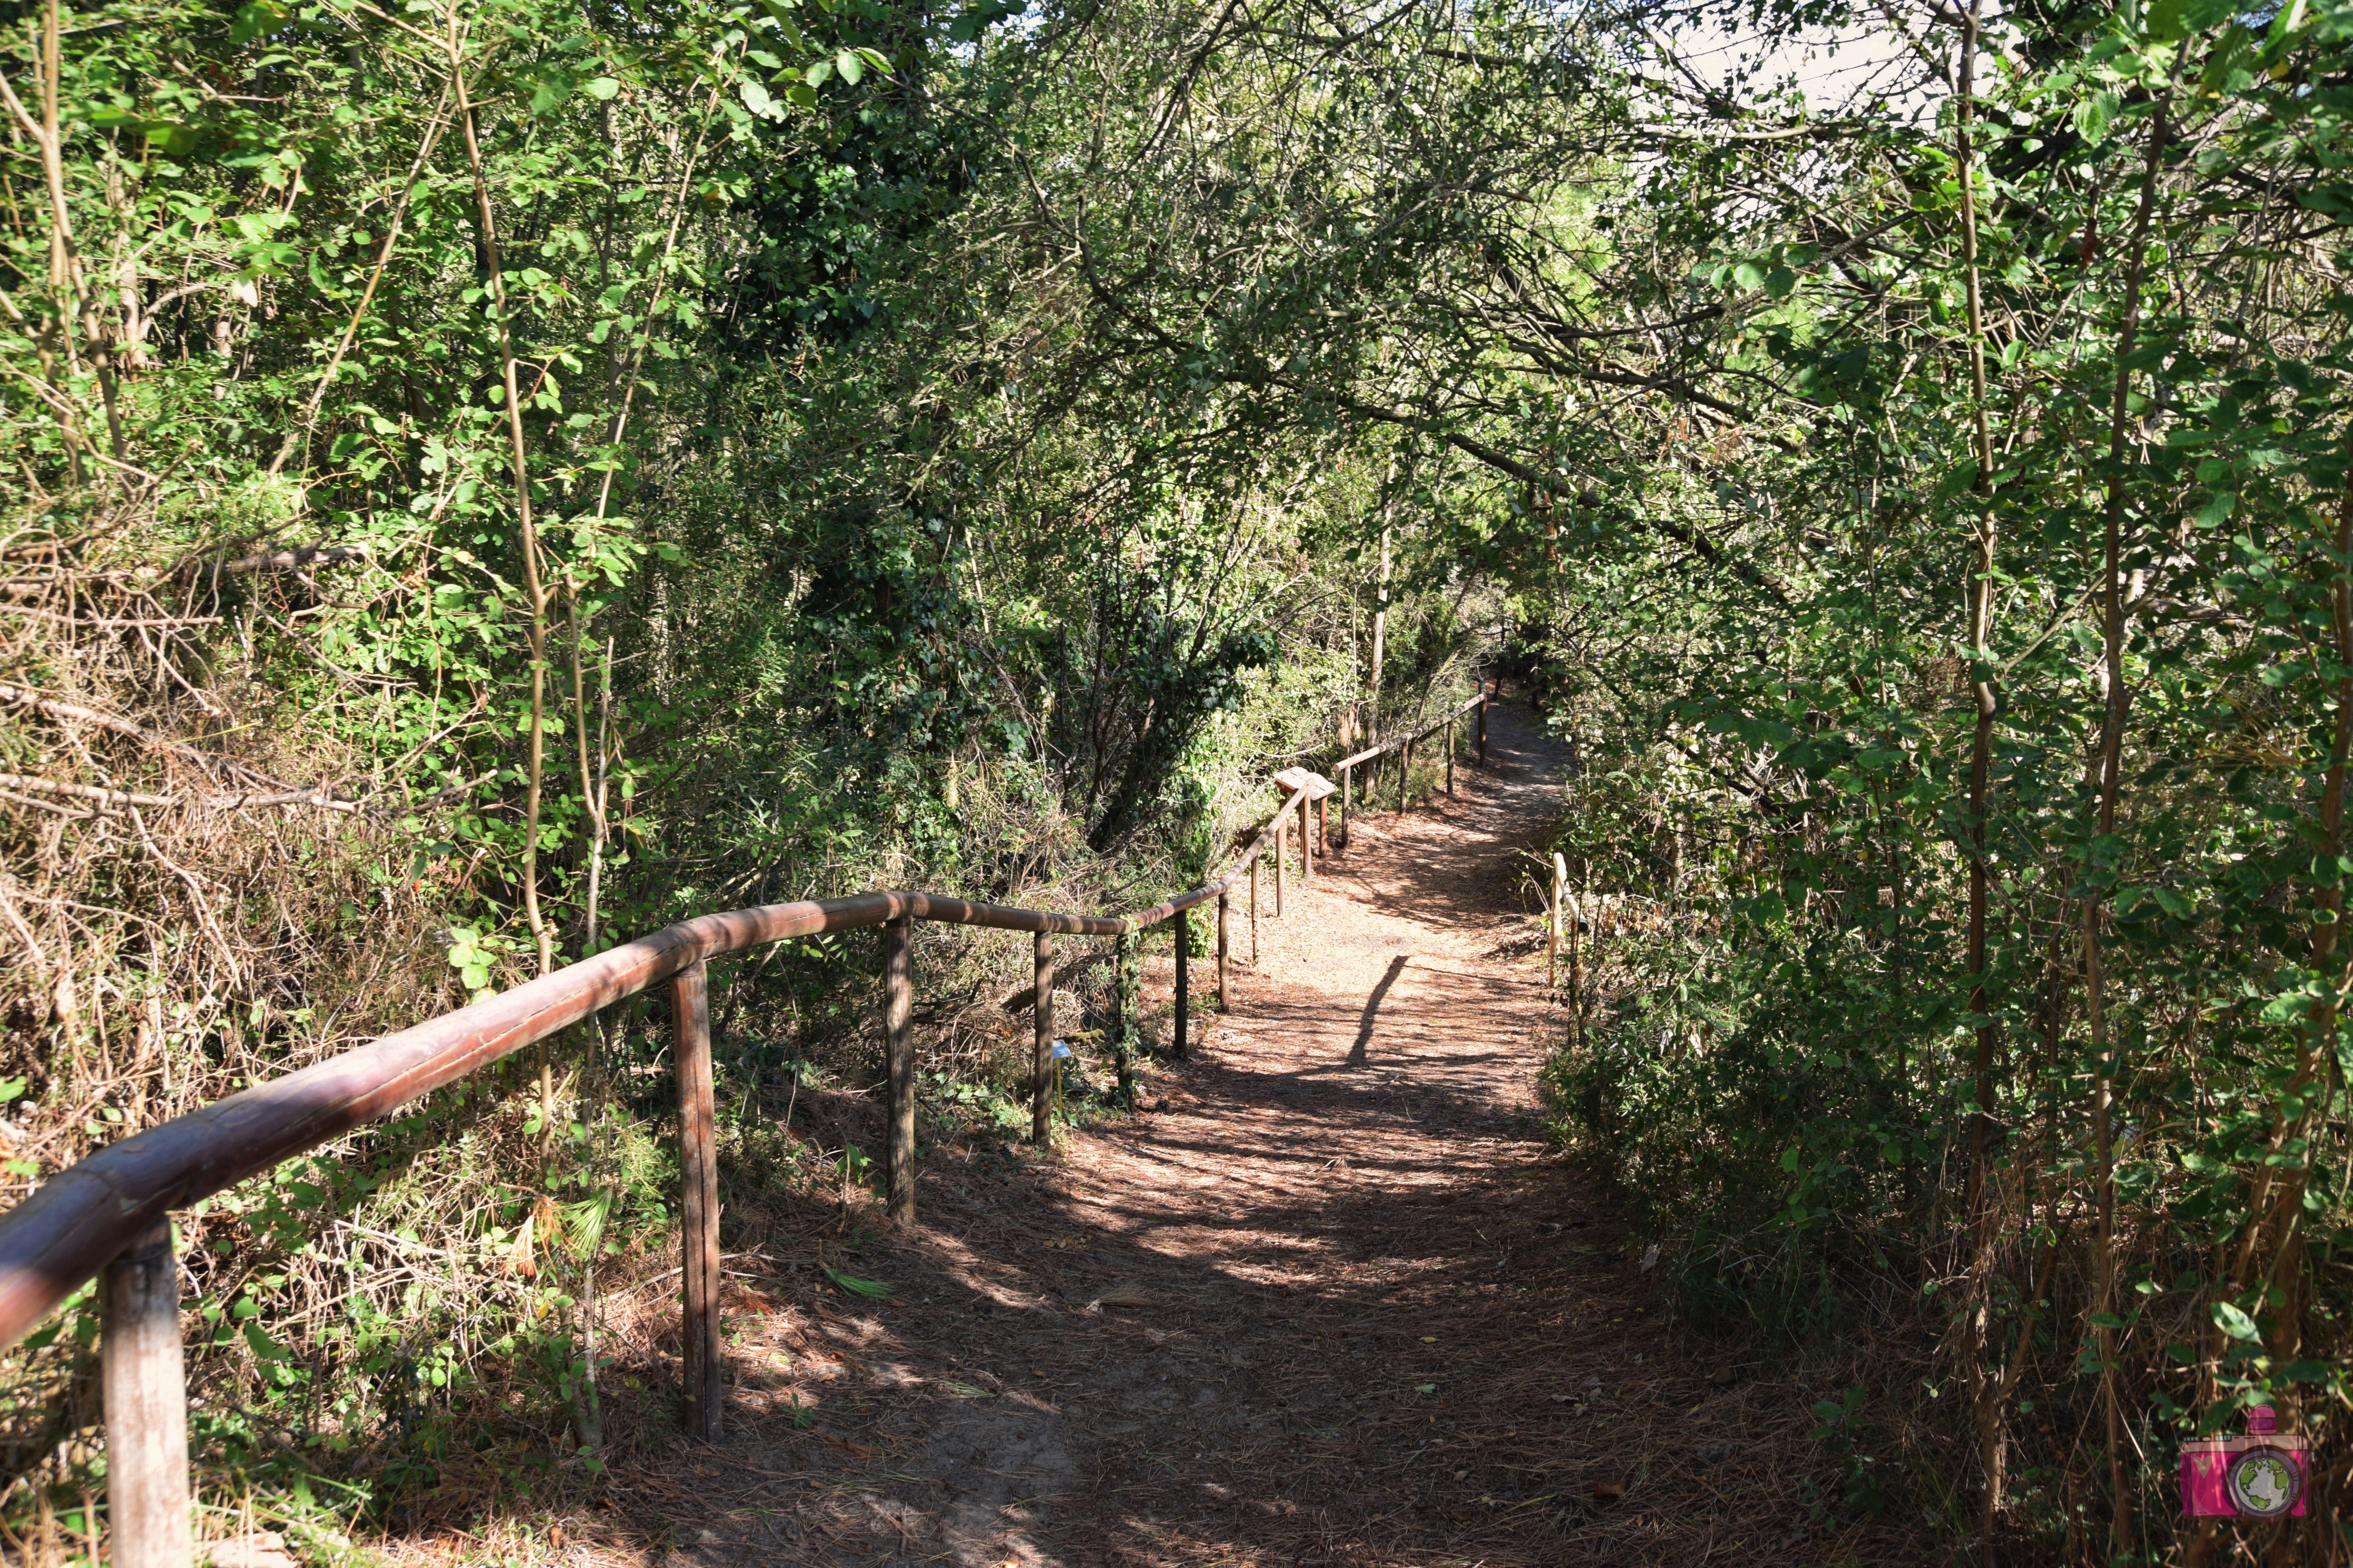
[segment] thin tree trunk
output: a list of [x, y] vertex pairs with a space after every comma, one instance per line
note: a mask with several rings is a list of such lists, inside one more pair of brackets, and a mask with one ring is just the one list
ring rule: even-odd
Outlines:
[[1380, 735], [1380, 705], [1384, 669], [1387, 617], [1391, 574], [1391, 531], [1385, 521], [1380, 537], [1379, 574], [1373, 628], [1369, 676], [1368, 735], [1377, 741]]
[[[501, 363], [520, 548], [529, 614], [527, 637], [532, 668], [523, 854], [522, 874], [526, 919], [535, 939], [540, 973], [554, 969], [552, 931], [542, 912], [538, 885], [538, 846], [543, 791], [545, 706], [547, 676], [546, 620], [548, 595], [542, 581], [539, 543], [533, 512], [524, 424], [491, 200], [458, 37], [449, 37], [452, 76], [477, 200], [478, 216]], [[543, 1042], [536, 1049], [543, 1137], [554, 1138], [553, 1083], [548, 1053]]]
[[40, 115], [37, 121], [0, 74], [0, 96], [39, 150], [49, 210], [48, 266], [53, 328], [40, 331], [37, 341], [43, 375], [52, 394], [75, 485], [85, 481], [82, 437], [73, 402], [57, 374], [58, 350], [62, 349], [67, 372], [79, 368], [73, 336], [73, 321], [79, 309], [79, 270], [72, 243], [70, 212], [63, 170], [60, 104], [61, 28], [58, 0], [48, 0], [43, 10], [37, 70]]
[[[2147, 245], [2168, 128], [2168, 100], [2159, 100], [2136, 212], [2112, 395], [2102, 571], [2104, 704], [2098, 750], [2095, 840], [2113, 836], [2120, 788], [2121, 747], [2129, 699], [2124, 665], [2121, 548], [2130, 372], [2126, 365], [2137, 345], [2140, 295], [2146, 274]], [[2094, 1061], [2094, 1111], [2097, 1258], [2092, 1314], [2101, 1374], [2114, 1516], [2113, 1552], [2129, 1553], [2137, 1532], [2125, 1458], [2124, 1415], [2116, 1367], [2116, 1332], [2097, 1321], [2114, 1313], [2116, 1210], [2114, 1141], [2115, 1071], [2105, 1009], [2105, 977], [2100, 928], [2105, 900], [2094, 877], [2097, 864], [2088, 865], [2082, 916], [2086, 1021]]]
[[2002, 1504], [2006, 1447], [1998, 1382], [1989, 1376], [1986, 1352], [1990, 1338], [1990, 1293], [1996, 1237], [1989, 1169], [1994, 1132], [1996, 1026], [1988, 993], [1989, 925], [1988, 819], [1989, 811], [1991, 741], [1999, 706], [1990, 648], [1994, 617], [1997, 523], [1992, 509], [1993, 459], [1987, 407], [1988, 393], [1971, 134], [1982, 0], [1972, 0], [1964, 28], [1957, 111], [1956, 143], [1972, 408], [1977, 554], [1969, 612], [1974, 721], [1968, 783], [1968, 953], [1971, 1014], [1976, 1017], [1972, 1129], [1968, 1202], [1973, 1241], [1970, 1297], [1965, 1319], [1965, 1346], [1978, 1428], [1983, 1484], [1982, 1531], [1989, 1541]]

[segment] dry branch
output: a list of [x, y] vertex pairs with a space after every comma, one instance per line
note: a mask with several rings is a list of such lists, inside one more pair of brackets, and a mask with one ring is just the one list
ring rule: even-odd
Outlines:
[[181, 808], [197, 806], [216, 811], [303, 805], [343, 813], [354, 813], [364, 809], [361, 803], [329, 795], [323, 786], [193, 798], [159, 796], [11, 773], [0, 773], [0, 786], [90, 800], [111, 807]]

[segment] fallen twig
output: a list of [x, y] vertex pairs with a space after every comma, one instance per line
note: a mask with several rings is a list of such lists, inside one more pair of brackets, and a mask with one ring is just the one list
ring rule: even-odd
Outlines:
[[361, 803], [331, 796], [322, 785], [307, 789], [290, 789], [263, 794], [252, 792], [193, 799], [161, 796], [10, 773], [0, 773], [0, 788], [14, 788], [90, 800], [111, 807], [170, 809], [195, 806], [224, 810], [293, 805], [306, 805], [348, 814], [364, 810]]

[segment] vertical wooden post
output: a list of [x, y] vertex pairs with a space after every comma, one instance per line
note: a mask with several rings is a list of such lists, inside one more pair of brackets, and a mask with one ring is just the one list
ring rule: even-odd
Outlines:
[[1409, 738], [1401, 745], [1398, 811], [1402, 813], [1409, 809], [1410, 767], [1413, 741]]
[[146, 1229], [104, 1269], [101, 1278], [101, 1346], [111, 1560], [117, 1568], [189, 1568], [193, 1559], [190, 1491], [187, 1474], [186, 1400], [180, 1334], [178, 1274], [168, 1215]]
[[1319, 797], [1316, 802], [1317, 820], [1317, 848], [1319, 854], [1328, 857], [1331, 852], [1331, 841], [1329, 834], [1329, 795]]
[[1190, 987], [1189, 966], [1189, 910], [1179, 910], [1172, 921], [1176, 950], [1173, 1056], [1180, 1060], [1188, 1055]]
[[896, 1224], [912, 1225], [915, 1215], [915, 1099], [914, 1063], [911, 1027], [913, 984], [912, 963], [912, 918], [903, 916], [884, 923], [885, 992], [883, 1022], [888, 1053], [888, 1214]]
[[1113, 1040], [1116, 1083], [1116, 1102], [1124, 1109], [1133, 1109], [1136, 1103], [1134, 1067], [1134, 1046], [1136, 1021], [1129, 1012], [1132, 992], [1140, 1006], [1141, 930], [1130, 923], [1120, 945], [1112, 999], [1111, 1036]]
[[700, 961], [675, 975], [671, 988], [674, 1031], [674, 1065], [681, 1116], [681, 1260], [683, 1310], [682, 1357], [689, 1436], [711, 1441], [720, 1434], [722, 1364], [719, 1327], [720, 1259], [718, 1193], [715, 1164], [714, 1102], [706, 965]]
[[1482, 693], [1478, 709], [1477, 730], [1478, 765], [1483, 770], [1488, 765], [1487, 739], [1488, 698]]
[[1459, 716], [1450, 718], [1446, 726], [1445, 793], [1451, 799], [1455, 795], [1454, 771], [1455, 765], [1456, 732], [1459, 726]]
[[1353, 768], [1343, 768], [1342, 772], [1341, 787], [1341, 824], [1339, 843], [1344, 849], [1347, 846], [1352, 802], [1353, 782]]
[[1581, 1029], [1581, 999], [1583, 985], [1581, 905], [1568, 887], [1565, 859], [1556, 852], [1555, 860], [1556, 877], [1561, 888], [1566, 917], [1566, 932], [1568, 952], [1568, 989], [1572, 1008], [1572, 1032]]
[[1289, 817], [1289, 802], [1278, 813], [1275, 823], [1273, 887], [1274, 894], [1274, 918], [1280, 918], [1283, 915], [1287, 853], [1286, 839]]
[[1229, 895], [1221, 890], [1218, 896], [1217, 911], [1217, 983], [1219, 1013], [1223, 1016], [1229, 1012], [1228, 972], [1229, 966]]
[[1314, 875], [1314, 834], [1310, 821], [1306, 795], [1303, 790], [1296, 795], [1303, 884], [1312, 882]]
[[1561, 900], [1563, 889], [1563, 879], [1556, 869], [1551, 879], [1548, 895], [1547, 949], [1547, 988], [1556, 985], [1556, 969], [1561, 933]]
[[1250, 962], [1255, 969], [1258, 959], [1259, 904], [1260, 871], [1259, 858], [1253, 857], [1250, 866]]
[[1050, 1139], [1050, 1089], [1054, 1070], [1050, 1054], [1053, 1026], [1052, 995], [1054, 971], [1050, 933], [1039, 931], [1033, 936], [1034, 1005], [1033, 1100], [1033, 1142], [1043, 1147]]

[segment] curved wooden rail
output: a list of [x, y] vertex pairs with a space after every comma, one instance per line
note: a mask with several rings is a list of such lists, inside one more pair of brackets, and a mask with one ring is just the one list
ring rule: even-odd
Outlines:
[[191, 1204], [351, 1131], [708, 959], [796, 937], [881, 925], [906, 917], [1020, 931], [1117, 937], [1130, 928], [1123, 920], [1047, 913], [903, 892], [774, 905], [688, 920], [460, 1009], [236, 1094], [109, 1146], [58, 1174], [0, 1218], [0, 1349], [12, 1344], [164, 1213]]
[[[103, 1378], [110, 1428], [110, 1525], [118, 1568], [185, 1568], [192, 1553], [176, 1279], [168, 1215], [388, 1113], [667, 980], [671, 984], [681, 1110], [682, 1283], [689, 1432], [715, 1436], [720, 1396], [717, 1194], [706, 971], [709, 960], [793, 938], [875, 926], [886, 930], [883, 1024], [890, 1049], [889, 1206], [895, 1220], [913, 1218], [914, 1091], [910, 930], [916, 920], [1032, 932], [1035, 938], [1033, 1137], [1047, 1139], [1054, 935], [1119, 938], [1172, 920], [1179, 921], [1174, 1051], [1187, 1053], [1190, 984], [1186, 922], [1193, 907], [1217, 901], [1219, 1004], [1226, 1002], [1229, 892], [1248, 873], [1255, 932], [1259, 859], [1274, 848], [1278, 915], [1289, 818], [1298, 816], [1302, 873], [1314, 872], [1304, 791], [1287, 798], [1217, 879], [1127, 916], [1071, 915], [900, 890], [765, 906], [687, 920], [459, 1009], [252, 1088], [114, 1143], [54, 1176], [0, 1218], [0, 1351], [15, 1344], [85, 1281], [101, 1273]], [[1343, 770], [1415, 740], [1477, 706], [1483, 761], [1484, 691], [1430, 727], [1344, 761]]]

